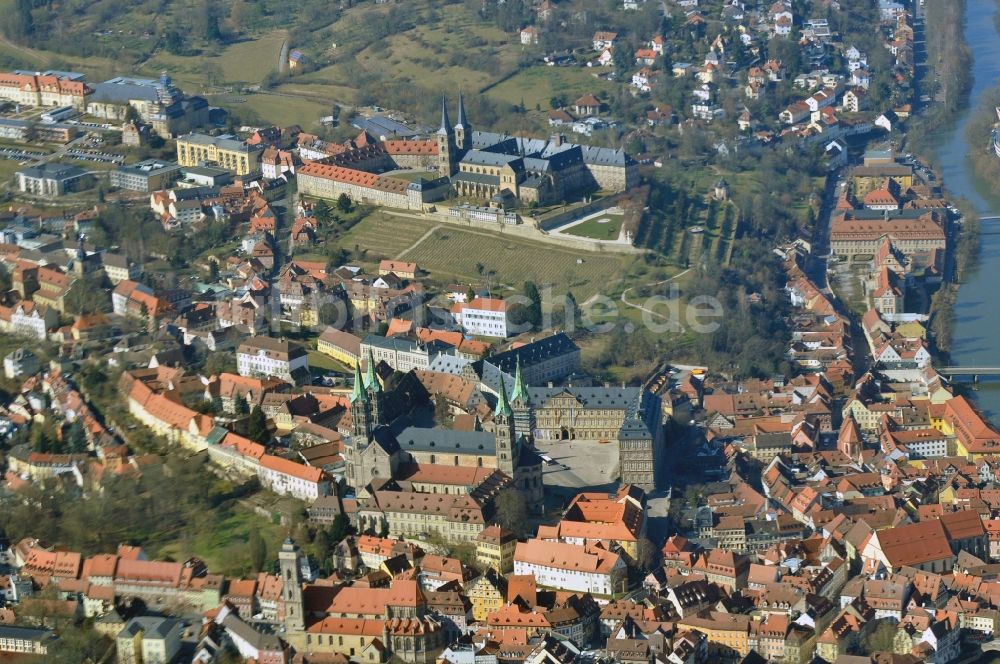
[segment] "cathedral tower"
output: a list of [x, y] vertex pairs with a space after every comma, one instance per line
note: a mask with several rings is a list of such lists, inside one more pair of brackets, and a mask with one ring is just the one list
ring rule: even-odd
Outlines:
[[510, 398], [515, 426], [516, 437], [522, 436], [529, 440], [533, 440], [534, 418], [527, 387], [524, 381], [520, 356], [516, 363], [515, 384]]
[[467, 120], [464, 104], [464, 95], [461, 91], [459, 95], [458, 116], [457, 123], [454, 128], [456, 148], [460, 154], [472, 148], [472, 129]]
[[502, 378], [500, 384], [500, 393], [494, 413], [494, 420], [498, 468], [513, 479], [519, 453], [518, 436], [515, 429], [513, 412], [508, 399], [506, 387]]
[[[363, 438], [365, 443], [370, 439], [374, 427], [368, 390], [366, 388], [360, 370], [360, 363], [355, 368], [354, 383], [349, 400], [352, 419], [352, 437], [359, 439]], [[360, 444], [362, 440], [356, 440], [355, 445]]]
[[457, 162], [456, 157], [455, 134], [450, 122], [448, 115], [446, 98], [442, 96], [442, 115], [441, 126], [437, 133], [438, 159], [438, 166], [439, 174], [443, 177], [450, 177], [455, 171]]
[[301, 553], [299, 548], [290, 538], [286, 538], [279, 552], [279, 566], [283, 585], [282, 593], [285, 609], [284, 621], [286, 629], [290, 632], [301, 632], [305, 630], [304, 611], [300, 565]]
[[375, 361], [371, 349], [369, 349], [366, 371], [364, 381], [364, 388], [367, 394], [369, 402], [371, 426], [372, 430], [379, 426], [386, 424], [385, 417], [384, 392], [383, 388], [375, 372]]

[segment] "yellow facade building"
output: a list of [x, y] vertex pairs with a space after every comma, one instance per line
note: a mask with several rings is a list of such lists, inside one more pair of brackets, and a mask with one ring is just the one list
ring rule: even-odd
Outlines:
[[507, 586], [506, 579], [490, 568], [481, 576], [466, 585], [466, 594], [471, 604], [473, 617], [478, 622], [485, 621], [489, 615], [501, 609], [506, 602]]
[[352, 369], [358, 365], [361, 351], [361, 338], [348, 332], [331, 327], [326, 328], [317, 341], [317, 351], [331, 357], [347, 367]]
[[238, 175], [246, 175], [260, 171], [261, 146], [252, 146], [232, 137], [218, 136], [192, 133], [177, 138], [177, 161], [181, 166], [190, 167], [202, 165], [212, 165], [227, 169]]
[[729, 660], [746, 657], [750, 651], [750, 617], [738, 614], [725, 614], [713, 611], [708, 616], [698, 617], [688, 617], [677, 623], [679, 627], [704, 633], [709, 643], [709, 661]]
[[495, 525], [483, 530], [476, 539], [476, 561], [483, 568], [490, 568], [503, 574], [512, 572], [514, 565], [514, 554], [518, 538], [512, 532]]

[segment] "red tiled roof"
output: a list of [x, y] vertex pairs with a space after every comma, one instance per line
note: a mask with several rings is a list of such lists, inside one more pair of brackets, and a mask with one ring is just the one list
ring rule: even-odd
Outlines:
[[317, 483], [323, 480], [326, 474], [322, 469], [305, 465], [279, 457], [273, 455], [265, 454], [260, 459], [261, 466], [273, 471], [308, 481]]
[[946, 559], [953, 555], [944, 527], [939, 520], [904, 525], [879, 531], [876, 535], [884, 556], [894, 568], [905, 566], [913, 566], [932, 561]]
[[438, 155], [438, 149], [437, 142], [434, 140], [386, 140], [381, 143], [386, 152], [391, 155]]
[[359, 170], [318, 162], [312, 162], [303, 166], [299, 171], [299, 176], [311, 176], [364, 187], [374, 188], [393, 193], [405, 193], [410, 183], [401, 179], [378, 175]]

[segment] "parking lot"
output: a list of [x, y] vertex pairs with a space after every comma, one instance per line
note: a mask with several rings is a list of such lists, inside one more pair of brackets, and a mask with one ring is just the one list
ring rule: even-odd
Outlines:
[[66, 156], [75, 159], [86, 161], [90, 161], [119, 164], [124, 163], [124, 156], [117, 154], [91, 150], [72, 149], [65, 152]]
[[33, 160], [43, 158], [46, 153], [42, 152], [5, 148], [0, 148], [0, 158], [16, 160], [20, 162]]

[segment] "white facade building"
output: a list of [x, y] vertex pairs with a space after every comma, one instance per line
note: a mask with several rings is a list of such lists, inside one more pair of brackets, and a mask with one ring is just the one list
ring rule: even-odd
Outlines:
[[305, 465], [279, 457], [265, 454], [260, 460], [259, 477], [262, 486], [280, 495], [288, 495], [310, 503], [320, 496], [330, 495], [330, 485], [329, 476], [320, 468]]
[[608, 596], [626, 589], [626, 564], [619, 555], [597, 547], [583, 547], [573, 544], [532, 539], [517, 544], [514, 559], [514, 574], [534, 575], [539, 586], [562, 590]]
[[308, 357], [305, 350], [284, 340], [263, 336], [246, 339], [237, 349], [237, 367], [239, 375], [254, 377], [274, 376], [290, 382], [295, 382], [295, 377], [308, 372]]
[[452, 313], [456, 322], [470, 335], [504, 338], [510, 335], [510, 329], [508, 323], [508, 315], [509, 307], [506, 301], [498, 299], [478, 297], [469, 302], [456, 304], [452, 309]]

